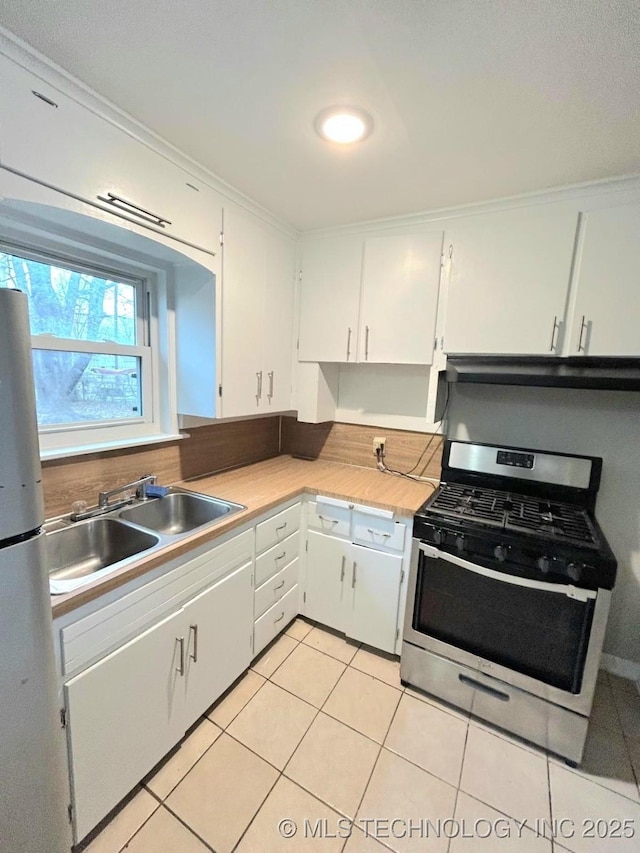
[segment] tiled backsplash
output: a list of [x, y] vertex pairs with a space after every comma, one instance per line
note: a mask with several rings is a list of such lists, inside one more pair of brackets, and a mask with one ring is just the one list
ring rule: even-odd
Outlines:
[[332, 422], [317, 424], [299, 423], [294, 417], [282, 417], [281, 453], [292, 455], [375, 468], [377, 461], [373, 451], [373, 438], [378, 437], [386, 438], [385, 461], [388, 467], [407, 472], [415, 467], [413, 474], [439, 478], [441, 471], [442, 436], [408, 431]]
[[46, 517], [51, 517], [70, 511], [72, 502], [84, 499], [91, 504], [97, 502], [97, 492], [132, 481], [147, 473], [157, 474], [160, 484], [169, 484], [182, 480], [259, 461], [279, 454], [280, 417], [274, 416], [205, 426], [191, 429], [189, 438], [173, 442], [48, 461], [43, 463], [43, 481]]

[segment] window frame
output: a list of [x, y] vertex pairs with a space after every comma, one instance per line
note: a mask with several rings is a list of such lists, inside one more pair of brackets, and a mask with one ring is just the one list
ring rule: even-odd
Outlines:
[[162, 414], [160, 402], [160, 345], [158, 290], [159, 290], [158, 272], [119, 257], [100, 257], [96, 260], [94, 253], [90, 256], [80, 250], [69, 253], [67, 246], [42, 248], [9, 239], [0, 239], [0, 251], [22, 258], [131, 285], [136, 288], [136, 345], [131, 345], [66, 338], [43, 334], [31, 335], [32, 350], [52, 350], [128, 356], [140, 358], [140, 392], [142, 412], [139, 417], [45, 425], [38, 425], [41, 458], [53, 458], [99, 451], [110, 447], [133, 445], [178, 438], [174, 432], [168, 433], [162, 429]]

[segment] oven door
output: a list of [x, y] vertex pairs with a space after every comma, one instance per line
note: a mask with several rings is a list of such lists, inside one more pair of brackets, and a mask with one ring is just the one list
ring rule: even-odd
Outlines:
[[404, 638], [408, 642], [452, 659], [561, 704], [572, 705], [558, 697], [577, 696], [583, 691], [586, 677], [588, 690], [587, 703], [589, 707], [596, 676], [604, 624], [598, 627], [599, 648], [591, 645], [598, 592], [572, 586], [538, 581], [514, 576], [481, 566], [422, 542], [415, 541]]

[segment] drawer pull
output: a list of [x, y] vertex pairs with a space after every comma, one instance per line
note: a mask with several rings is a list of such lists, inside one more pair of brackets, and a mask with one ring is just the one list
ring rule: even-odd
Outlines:
[[356, 583], [356, 574], [357, 564], [354, 560], [353, 566], [352, 583], [352, 589], [355, 587]]
[[367, 531], [371, 534], [375, 536], [376, 535], [380, 536], [385, 539], [390, 538], [392, 534], [386, 533], [381, 533], [381, 532], [371, 528], [367, 528]]
[[184, 676], [185, 670], [185, 660], [184, 637], [179, 637], [181, 638], [176, 638], [179, 650], [178, 662], [177, 671], [181, 676]]
[[281, 559], [285, 557], [287, 553], [286, 551], [278, 555], [274, 558], [276, 561]]
[[283, 524], [277, 527], [276, 528], [276, 532], [277, 532], [286, 528], [288, 523], [286, 522], [283, 523]]
[[275, 592], [280, 589], [285, 585], [285, 580], [283, 580], [280, 584], [274, 587], [273, 590]]
[[194, 663], [197, 663], [198, 657], [198, 624], [194, 624], [190, 626], [190, 630], [193, 635], [193, 650], [190, 656]]
[[341, 575], [340, 579], [341, 583], [344, 581], [345, 573], [345, 569], [346, 557], [344, 554], [342, 557], [341, 571]]
[[284, 610], [281, 615], [276, 619], [274, 620], [274, 624], [276, 624], [283, 620], [285, 614]]
[[459, 674], [458, 677], [459, 681], [467, 686], [471, 687], [487, 694], [501, 701], [506, 702], [510, 701], [510, 696], [503, 692], [497, 690], [481, 683], [463, 674]]
[[318, 514], [318, 517], [321, 521], [326, 522], [332, 524], [337, 524], [338, 520], [337, 519], [333, 519], [327, 518], [327, 517], [320, 514]]

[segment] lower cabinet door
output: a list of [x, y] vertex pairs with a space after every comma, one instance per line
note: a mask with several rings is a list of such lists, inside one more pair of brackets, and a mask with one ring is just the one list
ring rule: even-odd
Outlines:
[[340, 631], [345, 631], [345, 619], [343, 598], [346, 581], [345, 577], [350, 560], [349, 555], [350, 543], [340, 539], [311, 531], [308, 531], [308, 547], [306, 557], [306, 577], [304, 613], [308, 618]]
[[252, 563], [247, 563], [206, 590], [186, 605], [183, 610], [185, 646], [185, 676], [183, 684], [185, 699], [185, 729], [189, 727], [233, 682], [249, 665], [252, 657], [253, 619], [253, 602]]
[[395, 649], [402, 568], [402, 557], [351, 544], [350, 549], [350, 557], [344, 582], [346, 591], [345, 622], [344, 630], [347, 636], [376, 648], [392, 653]]
[[70, 737], [70, 763], [74, 816], [75, 842], [80, 841], [152, 768], [184, 733], [184, 696], [182, 688], [180, 639], [183, 635], [183, 612], [178, 612], [158, 624], [68, 682], [65, 689]]

